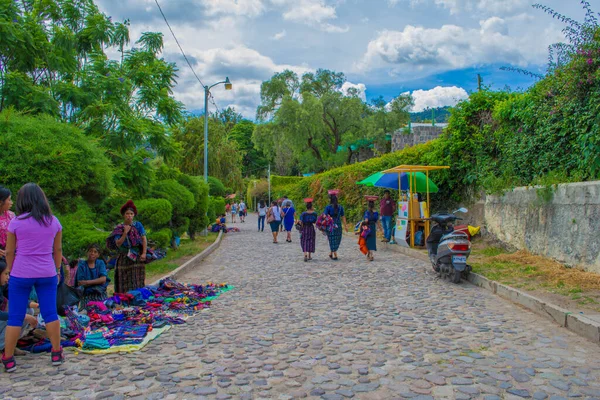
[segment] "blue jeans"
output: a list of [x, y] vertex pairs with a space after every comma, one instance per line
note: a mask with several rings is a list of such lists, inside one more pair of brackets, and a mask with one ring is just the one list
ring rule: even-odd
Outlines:
[[46, 324], [58, 320], [57, 309], [57, 292], [58, 278], [57, 276], [45, 278], [20, 278], [11, 276], [9, 282], [9, 315], [8, 326], [15, 327], [21, 327], [26, 314], [29, 302], [29, 297], [32, 287], [35, 287], [39, 301], [40, 311]]
[[260, 231], [264, 231], [265, 222], [266, 216], [259, 216], [258, 219], [258, 230]]
[[392, 216], [382, 216], [381, 219], [384, 232], [384, 236], [387, 240], [391, 240], [392, 222]]

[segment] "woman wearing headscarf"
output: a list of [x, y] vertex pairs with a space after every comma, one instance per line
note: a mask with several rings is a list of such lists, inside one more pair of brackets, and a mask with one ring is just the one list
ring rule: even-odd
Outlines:
[[146, 232], [141, 222], [133, 220], [137, 214], [137, 209], [132, 200], [128, 200], [120, 209], [124, 222], [116, 226], [111, 234], [107, 239], [107, 247], [111, 250], [115, 250], [119, 252], [116, 262], [115, 275], [115, 293], [122, 293], [141, 288], [145, 286], [145, 266], [147, 259], [147, 243]]
[[364, 214], [364, 222], [367, 222], [369, 225], [370, 232], [366, 239], [366, 243], [368, 251], [367, 258], [370, 262], [374, 260], [374, 256], [373, 252], [377, 250], [377, 226], [382, 231], [381, 223], [379, 219], [379, 213], [375, 209], [375, 202], [379, 198], [376, 196], [366, 196], [366, 200], [368, 201], [368, 208]]
[[315, 253], [316, 241], [316, 233], [314, 225], [317, 221], [318, 216], [317, 215], [313, 208], [313, 199], [311, 198], [304, 199], [307, 210], [301, 214], [300, 219], [301, 227], [300, 231], [301, 235], [301, 246], [304, 253], [304, 261], [312, 260], [312, 253]]
[[330, 199], [330, 204], [325, 208], [324, 213], [332, 217], [334, 225], [332, 229], [328, 230], [327, 234], [329, 242], [330, 250], [329, 257], [333, 260], [338, 260], [337, 252], [340, 246], [342, 238], [342, 222], [345, 230], [348, 231], [344, 208], [338, 204], [338, 200], [339, 190], [335, 189], [328, 192]]

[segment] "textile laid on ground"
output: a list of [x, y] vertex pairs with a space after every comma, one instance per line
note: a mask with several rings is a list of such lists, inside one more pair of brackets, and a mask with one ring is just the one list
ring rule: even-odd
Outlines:
[[[62, 343], [63, 347], [70, 347], [83, 352], [95, 354], [112, 353], [121, 351], [128, 352], [139, 350], [150, 341], [169, 329], [172, 325], [183, 324], [187, 318], [210, 306], [211, 302], [234, 287], [226, 284], [186, 285], [169, 278], [161, 281], [158, 286], [149, 286], [123, 294], [117, 294], [104, 301], [92, 301], [87, 304], [87, 315], [79, 313], [76, 307], [65, 309], [66, 318], [61, 319], [62, 330], [61, 334], [68, 339]], [[36, 353], [50, 351], [50, 342], [46, 339], [35, 343], [20, 342], [19, 348]]]

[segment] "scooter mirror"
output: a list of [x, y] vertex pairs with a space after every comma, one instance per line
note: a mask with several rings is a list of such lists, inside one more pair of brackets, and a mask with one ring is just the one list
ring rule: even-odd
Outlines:
[[463, 207], [460, 208], [454, 212], [454, 213], [458, 212], [465, 213], [469, 212], [467, 211], [469, 210]]

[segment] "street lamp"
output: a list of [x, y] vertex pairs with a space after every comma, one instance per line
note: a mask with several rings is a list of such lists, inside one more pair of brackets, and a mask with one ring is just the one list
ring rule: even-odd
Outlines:
[[204, 119], [205, 117], [204, 126], [204, 179], [205, 183], [208, 183], [208, 97], [210, 93], [210, 89], [220, 84], [224, 84], [226, 90], [232, 90], [232, 84], [227, 76], [225, 81], [218, 82], [210, 86], [204, 86], [205, 94], [205, 108]]

